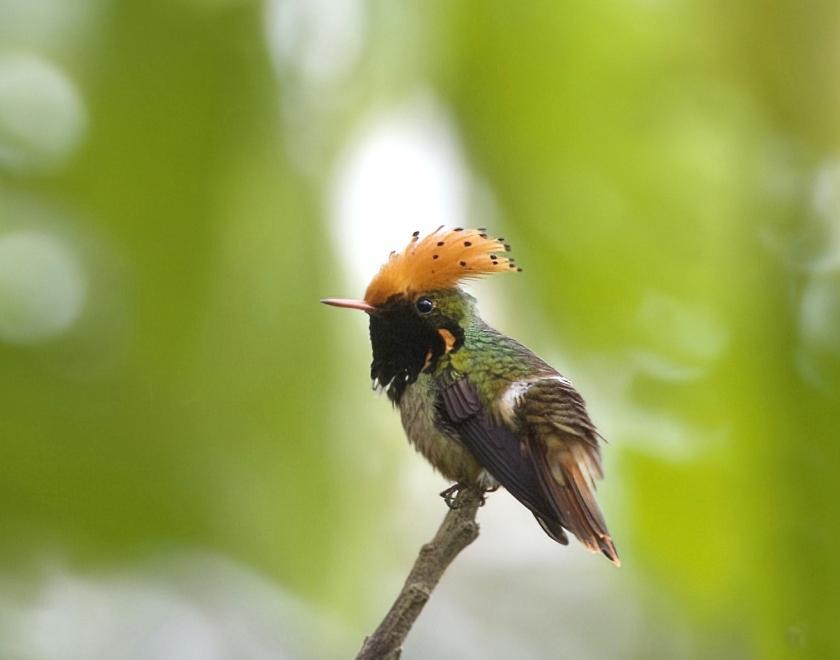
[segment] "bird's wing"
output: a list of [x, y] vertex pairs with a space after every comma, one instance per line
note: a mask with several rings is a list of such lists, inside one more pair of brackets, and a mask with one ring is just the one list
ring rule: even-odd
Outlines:
[[583, 399], [567, 379], [557, 376], [540, 379], [521, 387], [515, 401], [511, 402], [516, 421], [527, 438], [528, 453], [535, 466], [543, 492], [551, 503], [564, 527], [570, 530], [589, 550], [601, 552], [615, 563], [619, 563], [618, 556], [603, 516], [595, 498], [595, 481], [603, 476], [597, 432], [586, 411]]
[[449, 428], [454, 431], [483, 467], [516, 498], [531, 510], [546, 533], [559, 543], [566, 544], [568, 540], [551, 504], [545, 496], [536, 468], [525, 446], [508, 427], [495, 421], [483, 405], [478, 393], [466, 377], [461, 377], [442, 388], [438, 404], [440, 417]]
[[562, 527], [572, 531], [589, 550], [601, 552], [618, 565], [618, 556], [594, 496], [594, 480], [602, 476], [597, 433], [586, 412], [583, 400], [566, 379], [551, 377], [528, 383], [517, 383], [512, 386], [515, 396], [509, 401], [511, 421], [507, 424], [485, 408], [478, 393], [467, 377], [461, 377], [441, 389], [441, 415], [479, 462], [515, 497], [531, 510], [549, 536], [562, 543], [567, 541]]

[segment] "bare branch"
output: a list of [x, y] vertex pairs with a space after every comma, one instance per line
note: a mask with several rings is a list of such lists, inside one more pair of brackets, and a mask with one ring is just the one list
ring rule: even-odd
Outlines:
[[483, 500], [483, 493], [471, 488], [463, 488], [456, 496], [453, 507], [447, 514], [433, 539], [422, 547], [398, 597], [374, 633], [365, 640], [356, 660], [398, 660], [405, 639], [446, 569], [454, 560], [458, 554], [479, 536], [479, 527], [475, 519], [477, 511]]

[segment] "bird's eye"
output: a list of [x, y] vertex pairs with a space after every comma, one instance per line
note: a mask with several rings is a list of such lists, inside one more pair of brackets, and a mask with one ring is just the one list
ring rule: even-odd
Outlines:
[[434, 304], [432, 300], [426, 297], [422, 297], [417, 300], [415, 304], [416, 308], [420, 314], [427, 314], [431, 312], [434, 308]]

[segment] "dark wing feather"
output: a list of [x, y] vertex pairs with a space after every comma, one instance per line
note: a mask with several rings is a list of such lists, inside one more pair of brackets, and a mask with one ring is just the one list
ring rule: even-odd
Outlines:
[[544, 495], [534, 463], [528, 454], [528, 448], [524, 446], [510, 429], [494, 422], [483, 406], [478, 394], [466, 378], [459, 378], [449, 385], [442, 388], [439, 407], [442, 418], [454, 431], [483, 467], [517, 499], [530, 509], [546, 533], [559, 543], [567, 544], [568, 540], [550, 502]]
[[595, 497], [595, 480], [603, 477], [598, 444], [598, 435], [585, 409], [583, 399], [567, 380], [560, 378], [547, 378], [533, 383], [524, 394], [517, 410], [519, 420], [526, 427], [529, 447], [542, 489], [547, 495], [563, 525], [573, 533], [589, 550], [600, 551], [614, 563], [619, 564], [617, 552]]
[[597, 431], [588, 416], [583, 400], [569, 382], [560, 378], [547, 378], [536, 381], [528, 387], [515, 411], [520, 431], [516, 432], [495, 420], [483, 406], [479, 395], [467, 378], [463, 377], [442, 388], [439, 406], [442, 419], [454, 431], [483, 467], [533, 513], [546, 533], [560, 543], [568, 543], [563, 527], [573, 532], [590, 551], [599, 551], [618, 565], [618, 555], [595, 497], [595, 480], [602, 477]]

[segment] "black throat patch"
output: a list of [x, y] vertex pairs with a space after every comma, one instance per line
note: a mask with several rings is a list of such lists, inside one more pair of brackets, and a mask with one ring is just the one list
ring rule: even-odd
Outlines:
[[384, 388], [391, 402], [398, 404], [407, 387], [415, 381], [424, 369], [432, 371], [436, 368], [439, 358], [446, 353], [446, 343], [438, 331], [439, 327], [448, 330], [455, 338], [454, 351], [463, 343], [464, 333], [458, 324], [439, 315], [420, 316], [410, 301], [395, 297], [387, 302], [378, 312], [371, 314], [369, 327], [373, 356], [371, 367], [371, 377], [377, 387]]

